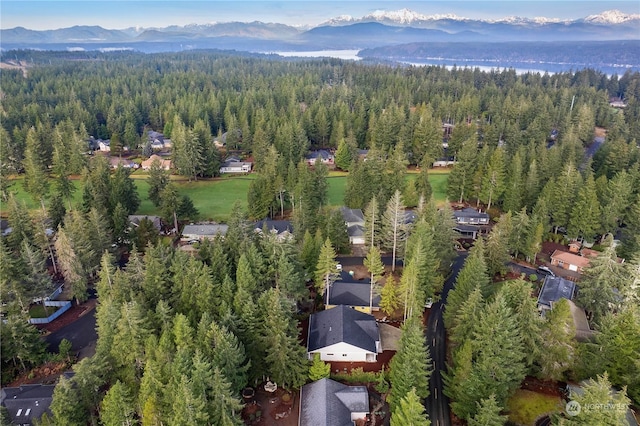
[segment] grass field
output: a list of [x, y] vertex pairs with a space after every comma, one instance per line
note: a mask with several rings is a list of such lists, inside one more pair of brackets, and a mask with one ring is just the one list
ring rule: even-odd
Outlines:
[[[205, 220], [211, 220], [223, 222], [228, 219], [234, 202], [238, 199], [246, 208], [248, 188], [255, 175], [232, 176], [211, 180], [192, 182], [180, 179], [174, 180], [181, 193], [189, 196], [200, 213], [200, 219]], [[346, 189], [347, 175], [341, 172], [331, 172], [328, 178], [328, 204], [334, 206], [343, 205], [344, 194]], [[147, 175], [139, 170], [131, 175], [138, 189], [141, 203], [137, 213], [147, 215], [158, 214], [158, 209], [147, 199], [148, 185], [146, 181]], [[449, 169], [437, 169], [432, 174], [430, 170], [430, 179], [435, 200], [440, 203], [444, 202], [446, 198], [446, 188]], [[28, 208], [33, 209], [39, 207], [24, 190], [22, 184], [22, 178], [17, 178], [9, 190], [20, 200], [24, 200]], [[76, 188], [73, 199], [73, 205], [80, 203], [82, 196], [82, 183], [77, 179], [74, 183]], [[0, 213], [6, 215], [6, 205], [0, 203]], [[406, 179], [411, 181], [415, 179], [416, 174], [408, 174]]]
[[560, 412], [563, 406], [561, 398], [554, 396], [542, 394], [526, 390], [518, 389], [515, 393], [507, 402], [507, 408], [510, 421], [518, 425], [529, 426], [533, 426], [537, 418], [541, 417], [542, 415]]

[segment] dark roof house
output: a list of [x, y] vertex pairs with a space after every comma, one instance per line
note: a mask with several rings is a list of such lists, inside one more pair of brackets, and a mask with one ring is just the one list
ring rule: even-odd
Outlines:
[[485, 225], [489, 223], [489, 216], [487, 213], [476, 211], [478, 210], [468, 207], [461, 210], [457, 210], [453, 212], [456, 223], [461, 224], [481, 225]]
[[48, 385], [35, 384], [31, 385], [23, 385], [19, 387], [5, 387], [0, 390], [0, 404], [6, 408], [12, 424], [21, 425], [32, 425], [35, 419], [39, 419], [44, 413], [49, 411], [49, 407], [52, 401], [55, 385]]
[[365, 419], [369, 413], [369, 396], [366, 386], [348, 386], [327, 378], [304, 385], [301, 389], [300, 400], [299, 426], [352, 426], [356, 420]]
[[291, 221], [281, 220], [270, 220], [267, 219], [256, 222], [254, 225], [254, 231], [261, 233], [265, 228], [269, 231], [274, 234], [279, 238], [287, 238], [293, 234], [293, 229]]
[[[343, 272], [340, 279], [331, 284], [329, 291], [329, 301], [327, 308], [339, 305], [345, 305], [364, 312], [369, 312], [369, 304], [371, 285], [368, 279], [359, 281], [355, 281], [350, 277], [344, 278], [349, 275]], [[374, 295], [372, 306], [374, 311], [379, 310], [380, 295]]]
[[553, 277], [547, 274], [538, 298], [538, 310], [545, 310], [552, 309], [553, 303], [563, 298], [571, 301], [575, 295], [575, 290], [576, 286], [574, 282], [565, 279], [561, 277]]
[[373, 316], [353, 309], [347, 306], [341, 305], [334, 308], [318, 312], [310, 316], [307, 346], [308, 355], [311, 359], [315, 353], [319, 353], [322, 359], [326, 361], [350, 361], [375, 362], [378, 353], [382, 352], [380, 333], [376, 320]]
[[144, 215], [129, 215], [128, 218], [129, 222], [132, 226], [137, 228], [142, 220], [146, 219], [150, 221], [158, 232], [162, 230], [162, 222], [160, 216]]

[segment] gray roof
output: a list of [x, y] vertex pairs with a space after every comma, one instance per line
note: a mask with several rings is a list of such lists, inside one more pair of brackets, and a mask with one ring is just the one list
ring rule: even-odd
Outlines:
[[185, 225], [181, 235], [193, 235], [206, 236], [225, 235], [228, 229], [228, 225], [220, 224], [199, 224], [194, 225]]
[[361, 237], [365, 235], [365, 229], [363, 225], [356, 224], [347, 227], [347, 233], [349, 237]]
[[327, 378], [315, 382], [304, 385], [301, 390], [301, 403], [299, 425], [310, 426], [353, 426], [350, 413], [369, 413], [369, 400], [367, 388], [363, 386], [348, 386]]
[[341, 305], [314, 314], [310, 316], [308, 341], [307, 348], [309, 352], [315, 351], [319, 349], [343, 342], [373, 353], [377, 353], [377, 347], [376, 342], [380, 342], [380, 336], [378, 327], [374, 317], [346, 306]]
[[250, 166], [253, 164], [250, 162], [248, 162], [234, 161], [229, 160], [222, 163], [221, 167], [242, 167], [246, 165]]
[[256, 222], [253, 228], [261, 230], [266, 226], [267, 229], [271, 231], [275, 231], [279, 234], [286, 232], [293, 233], [293, 229], [292, 225], [290, 221], [282, 220], [270, 220], [267, 219]]
[[489, 216], [488, 214], [483, 212], [478, 212], [476, 209], [469, 207], [466, 208], [461, 210], [454, 211], [454, 214], [453, 212], [455, 218], [484, 218], [488, 220]]
[[364, 224], [365, 222], [364, 215], [361, 209], [351, 209], [344, 206], [340, 208], [344, 221], [348, 223], [357, 223]]
[[9, 388], [2, 388], [0, 395], [1, 404], [6, 407], [10, 418], [13, 424], [32, 424], [34, 419], [40, 418], [49, 408], [52, 398], [55, 385], [45, 385], [36, 384], [32, 385], [23, 385], [19, 387]]
[[323, 160], [328, 160], [332, 155], [329, 151], [325, 150], [315, 150], [317, 151], [312, 151], [304, 157], [307, 159], [315, 159], [319, 158]]
[[162, 228], [162, 224], [161, 219], [159, 216], [137, 215], [130, 215], [129, 214], [128, 219], [130, 223], [137, 227], [143, 219], [146, 219], [152, 222], [155, 229], [156, 228], [159, 232]]
[[[368, 279], [355, 281], [347, 272], [342, 271], [340, 279], [331, 284], [329, 298], [330, 305], [366, 306], [369, 307], [370, 289], [370, 282]], [[373, 307], [379, 307], [380, 297], [379, 295], [374, 295], [373, 302]]]
[[572, 300], [575, 293], [575, 283], [560, 277], [552, 277], [549, 275], [546, 277], [538, 298], [538, 303], [539, 307], [550, 309], [552, 305], [552, 303], [564, 298], [568, 300]]

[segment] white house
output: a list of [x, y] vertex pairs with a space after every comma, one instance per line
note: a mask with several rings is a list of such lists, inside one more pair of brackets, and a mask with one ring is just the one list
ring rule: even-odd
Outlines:
[[374, 317], [344, 305], [310, 315], [307, 347], [309, 359], [313, 359], [314, 354], [318, 353], [322, 361], [351, 362], [377, 362], [377, 353], [382, 353], [382, 349], [379, 329]]
[[361, 209], [352, 209], [343, 206], [340, 209], [344, 220], [346, 224], [350, 242], [353, 245], [361, 245], [365, 244], [365, 221], [363, 213]]
[[225, 161], [222, 165], [219, 170], [220, 174], [233, 173], [250, 173], [252, 168], [252, 162], [230, 161]]

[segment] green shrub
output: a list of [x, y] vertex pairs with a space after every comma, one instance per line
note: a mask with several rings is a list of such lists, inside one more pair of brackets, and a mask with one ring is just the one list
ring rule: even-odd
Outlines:
[[331, 378], [338, 381], [349, 383], [372, 383], [378, 381], [377, 373], [373, 372], [364, 372], [362, 367], [358, 367], [353, 369], [352, 369], [350, 373], [346, 373], [344, 372], [332, 374]]

